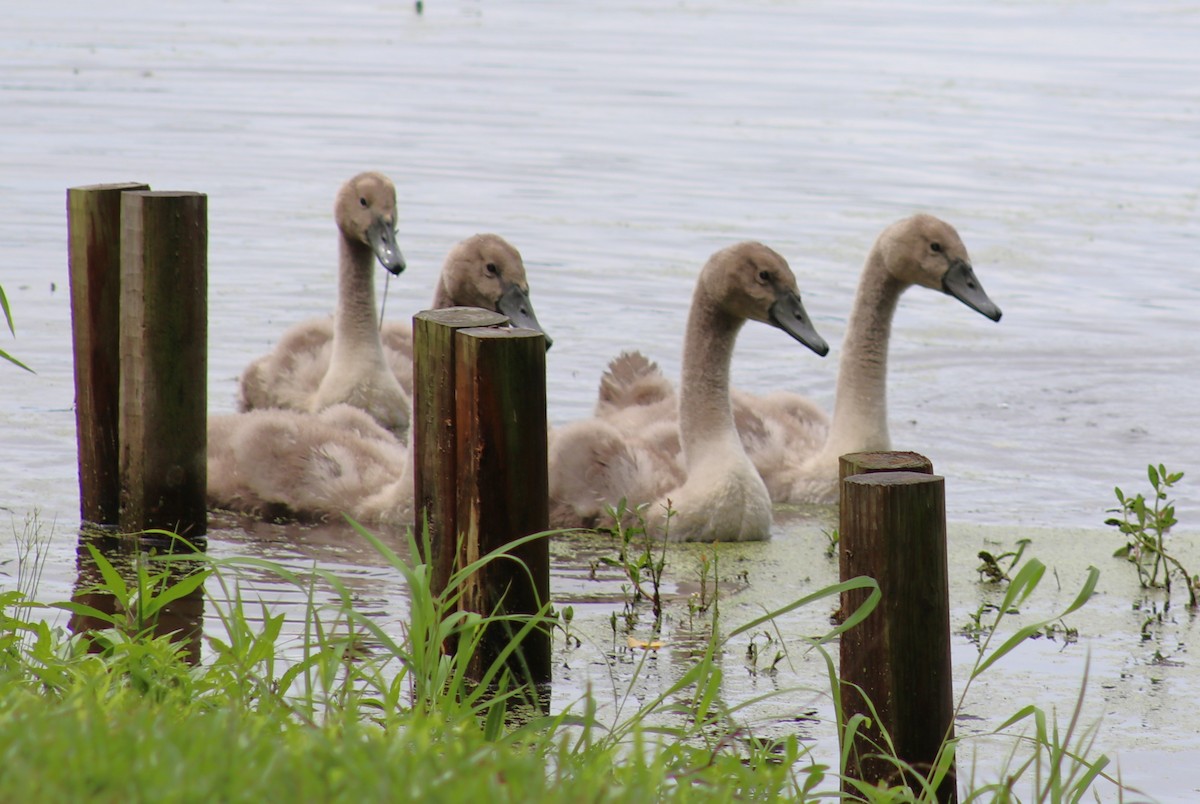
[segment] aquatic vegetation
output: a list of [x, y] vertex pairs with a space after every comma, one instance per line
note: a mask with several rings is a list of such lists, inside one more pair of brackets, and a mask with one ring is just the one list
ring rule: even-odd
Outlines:
[[1127, 543], [1115, 552], [1114, 556], [1126, 558], [1135, 565], [1143, 588], [1164, 587], [1169, 601], [1171, 590], [1171, 576], [1173, 572], [1183, 581], [1189, 597], [1188, 605], [1194, 609], [1197, 605], [1197, 589], [1200, 585], [1200, 576], [1193, 575], [1166, 548], [1166, 535], [1177, 522], [1174, 501], [1168, 498], [1171, 488], [1185, 476], [1183, 472], [1169, 473], [1162, 463], [1157, 466], [1150, 464], [1146, 470], [1153, 492], [1149, 501], [1141, 492], [1135, 496], [1126, 495], [1120, 487], [1113, 489], [1119, 506], [1108, 510], [1121, 516], [1106, 519], [1105, 524], [1116, 528], [1127, 537]]
[[[978, 558], [982, 561], [977, 570], [981, 581], [995, 583], [1011, 581], [1009, 574], [1019, 562], [1031, 540], [1025, 538], [1017, 540], [1016, 549], [995, 555], [988, 551], [984, 550], [979, 551]], [[1007, 566], [1001, 566], [1002, 562], [1007, 562]]]
[[[627, 600], [627, 614], [639, 600], [647, 600], [651, 602], [655, 631], [661, 626], [663, 606], [662, 595], [662, 580], [666, 565], [665, 557], [670, 525], [675, 512], [668, 506], [663, 522], [663, 535], [658, 537], [647, 523], [644, 505], [634, 509], [629, 509], [623, 497], [615, 507], [606, 505], [606, 517], [613, 522], [612, 526], [601, 529], [613, 537], [616, 543], [617, 558], [602, 556], [599, 562], [622, 570], [629, 581], [633, 600]], [[659, 555], [653, 554], [656, 546]]]

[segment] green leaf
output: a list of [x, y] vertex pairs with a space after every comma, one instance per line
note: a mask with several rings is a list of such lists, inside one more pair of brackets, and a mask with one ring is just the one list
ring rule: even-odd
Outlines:
[[15, 330], [10, 307], [2, 286], [0, 286], [0, 308], [2, 308], [4, 316], [11, 334], [15, 335]]
[[35, 374], [34, 370], [6, 352], [0, 349], [0, 359], [3, 359], [25, 370]]
[[145, 606], [147, 616], [152, 616], [164, 607], [174, 601], [187, 596], [201, 586], [211, 573], [211, 571], [206, 570], [193, 573], [167, 587], [164, 591], [147, 602]]
[[[1037, 623], [1026, 626], [1020, 629], [976, 666], [971, 675], [972, 680], [977, 677], [993, 664], [1049, 624], [1062, 619], [1077, 610], [1090, 599], [1098, 583], [1100, 572], [1094, 567], [1088, 567], [1088, 576], [1083, 586], [1072, 603], [1059, 614]], [[1030, 563], [1023, 567], [1010, 586], [1002, 611], [1007, 611], [1010, 599], [1014, 597], [1013, 587], [1017, 587], [1019, 581], [1028, 586], [1022, 590], [1021, 600], [1026, 599], [1036, 586], [1046, 568], [1036, 559], [1030, 559]], [[1036, 570], [1026, 575], [1026, 571], [1035, 563], [1039, 566]]]
[[1152, 486], [1157, 489], [1159, 485], [1159, 472], [1152, 463], [1148, 467], [1148, 476]]

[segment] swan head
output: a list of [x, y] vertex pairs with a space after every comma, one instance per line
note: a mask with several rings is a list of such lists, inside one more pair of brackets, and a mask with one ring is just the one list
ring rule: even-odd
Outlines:
[[396, 241], [397, 208], [395, 187], [387, 177], [377, 172], [365, 172], [357, 175], [345, 183], [338, 192], [335, 202], [335, 219], [340, 230], [349, 241], [363, 244], [370, 248], [382, 266], [393, 275], [399, 275], [407, 266]]
[[968, 253], [957, 232], [951, 225], [931, 215], [918, 214], [889, 226], [880, 236], [876, 247], [883, 257], [887, 271], [906, 285], [916, 284], [946, 293], [995, 322], [1001, 320], [1001, 310], [988, 296], [974, 273]]
[[500, 236], [493, 234], [477, 234], [457, 244], [448, 255], [443, 268], [441, 280], [445, 294], [453, 305], [475, 307], [495, 311], [507, 316], [514, 327], [533, 329], [543, 334], [547, 350], [552, 344], [552, 339], [539, 324], [529, 294], [529, 286], [523, 261], [519, 251]]
[[783, 257], [765, 245], [755, 242], [745, 242], [717, 251], [702, 270], [697, 292], [705, 292], [728, 314], [737, 318], [770, 324], [784, 331], [822, 357], [828, 353], [830, 347], [816, 331], [804, 308], [794, 274]]

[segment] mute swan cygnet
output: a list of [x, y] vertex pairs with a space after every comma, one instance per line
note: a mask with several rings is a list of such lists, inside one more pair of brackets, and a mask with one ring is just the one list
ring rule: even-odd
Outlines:
[[702, 269], [695, 288], [685, 335], [677, 419], [648, 423], [638, 433], [621, 432], [607, 420], [596, 418], [570, 424], [551, 432], [549, 458], [551, 526], [560, 527], [598, 525], [606, 507], [625, 497], [631, 508], [648, 502], [647, 521], [661, 532], [667, 499], [676, 514], [670, 521], [668, 537], [674, 541], [735, 541], [768, 539], [773, 516], [768, 492], [737, 438], [729, 394], [730, 364], [737, 334], [747, 319], [772, 324], [823, 356], [828, 350], [804, 311], [792, 271], [782, 256], [760, 243], [742, 243], [716, 252]]
[[[365, 172], [350, 179], [338, 190], [333, 211], [339, 232], [338, 302], [332, 324], [325, 322], [326, 332], [331, 331], [332, 346], [326, 369], [315, 375], [306, 359], [307, 347], [318, 336], [301, 325], [288, 331], [272, 353], [251, 363], [243, 373], [240, 384], [241, 410], [262, 407], [282, 407], [315, 412], [339, 403], [348, 403], [371, 414], [382, 425], [403, 438], [409, 425], [410, 401], [385, 362], [376, 313], [373, 264], [375, 259], [394, 275], [405, 269], [405, 262], [395, 242], [396, 196], [394, 184], [381, 173]], [[286, 381], [288, 377], [310, 376], [316, 381], [301, 387]]]
[[[457, 306], [477, 307], [503, 313], [513, 325], [543, 331], [548, 349], [552, 341], [539, 324], [530, 299], [525, 266], [519, 251], [498, 234], [485, 233], [472, 236], [455, 245], [445, 259], [431, 305], [435, 309]], [[252, 362], [242, 375], [239, 391], [239, 409], [243, 411], [273, 407], [306, 410], [306, 402], [317, 389], [329, 368], [334, 336], [333, 322], [326, 317], [302, 322], [291, 328], [271, 353]], [[382, 342], [383, 356], [402, 389], [410, 395], [412, 387], [412, 344], [411, 325], [406, 321], [387, 322], [375, 337]]]
[[[1001, 310], [990, 300], [974, 273], [967, 251], [954, 227], [932, 215], [918, 214], [890, 225], [879, 235], [867, 258], [849, 320], [841, 358], [832, 420], [810, 400], [792, 392], [777, 392], [760, 397], [734, 390], [732, 397], [739, 435], [775, 502], [804, 503], [836, 503], [838, 459], [844, 453], [891, 450], [887, 419], [886, 386], [888, 341], [898, 298], [914, 284], [949, 294], [995, 322], [1001, 318]], [[638, 365], [636, 371], [624, 365], [617, 374], [606, 374], [597, 408], [618, 425], [650, 416], [662, 417], [670, 393], [659, 391], [653, 406], [637, 411], [636, 390], [660, 387], [656, 369]]]
[[317, 413], [271, 408], [208, 417], [207, 507], [238, 512], [266, 519], [283, 518], [316, 521], [339, 517], [344, 512], [362, 523], [411, 523], [413, 491], [410, 449], [363, 410], [346, 404], [336, 404]]

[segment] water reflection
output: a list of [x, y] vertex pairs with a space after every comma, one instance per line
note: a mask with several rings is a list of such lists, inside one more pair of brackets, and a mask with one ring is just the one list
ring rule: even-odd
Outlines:
[[[114, 621], [131, 636], [149, 630], [156, 637], [166, 636], [179, 645], [187, 662], [194, 665], [200, 662], [204, 611], [204, 591], [203, 584], [159, 607], [154, 599], [204, 567], [204, 561], [179, 560], [203, 551], [203, 544], [193, 545], [183, 540], [163, 537], [116, 535], [112, 531], [86, 525], [79, 533], [76, 554], [77, 577], [71, 600], [96, 612], [74, 610], [67, 625], [71, 633], [88, 635], [114, 627]], [[100, 641], [89, 639], [89, 652], [101, 652], [105, 648]], [[165, 555], [176, 560], [162, 561]]]

